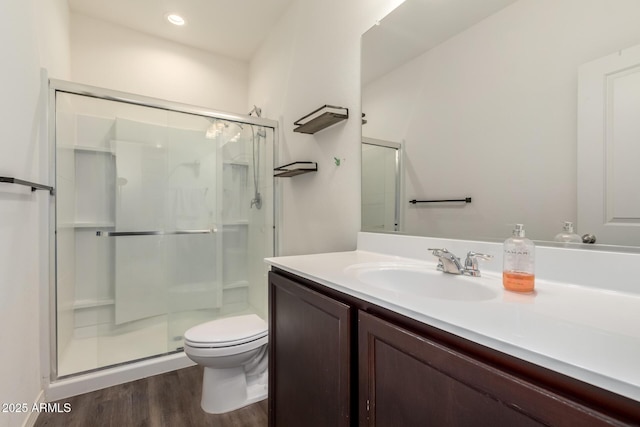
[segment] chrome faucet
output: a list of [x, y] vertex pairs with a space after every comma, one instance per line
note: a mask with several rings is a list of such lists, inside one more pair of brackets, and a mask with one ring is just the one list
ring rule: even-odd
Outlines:
[[470, 251], [468, 252], [463, 266], [459, 258], [445, 248], [440, 249], [436, 248], [429, 248], [434, 256], [438, 257], [439, 261], [437, 267], [438, 270], [449, 274], [464, 275], [475, 277], [480, 277], [481, 275], [478, 266], [478, 259], [489, 260], [494, 257], [491, 255], [483, 254]]
[[434, 248], [429, 248], [433, 255], [439, 258], [439, 261], [437, 266], [437, 270], [452, 274], [463, 274], [464, 268], [460, 262], [460, 259], [450, 252], [445, 248], [440, 249]]

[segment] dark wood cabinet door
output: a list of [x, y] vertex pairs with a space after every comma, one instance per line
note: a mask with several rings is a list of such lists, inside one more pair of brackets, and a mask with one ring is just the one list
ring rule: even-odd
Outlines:
[[577, 403], [564, 398], [451, 349], [366, 313], [358, 312], [359, 364], [359, 418], [361, 426], [399, 427], [450, 426], [488, 427], [505, 426], [523, 427], [532, 426], [585, 426], [624, 425]]
[[269, 272], [269, 325], [270, 329], [269, 366], [269, 402], [270, 406], [269, 423], [271, 427], [332, 427], [349, 426], [351, 418], [350, 366], [351, 360], [351, 326], [349, 306], [304, 287], [289, 279]]

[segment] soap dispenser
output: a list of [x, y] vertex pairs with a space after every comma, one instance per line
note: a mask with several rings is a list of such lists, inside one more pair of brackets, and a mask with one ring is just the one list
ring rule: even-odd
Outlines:
[[534, 271], [535, 253], [535, 247], [533, 242], [525, 237], [525, 232], [523, 224], [516, 224], [515, 228], [511, 237], [504, 241], [503, 268], [503, 285], [506, 290], [523, 293], [530, 292], [534, 290], [535, 275]]
[[565, 220], [563, 227], [563, 231], [559, 233], [555, 236], [554, 241], [558, 242], [567, 243], [583, 243], [582, 238], [578, 234], [574, 232], [573, 223]]

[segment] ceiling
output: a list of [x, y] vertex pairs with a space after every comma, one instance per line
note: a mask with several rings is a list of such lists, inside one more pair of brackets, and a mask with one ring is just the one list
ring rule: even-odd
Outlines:
[[[141, 32], [244, 61], [248, 61], [287, 9], [293, 0], [107, 0], [69, 0], [69, 7], [72, 12], [89, 16], [136, 30]], [[167, 22], [165, 16], [169, 13], [180, 14], [186, 21], [186, 25], [178, 27]]]

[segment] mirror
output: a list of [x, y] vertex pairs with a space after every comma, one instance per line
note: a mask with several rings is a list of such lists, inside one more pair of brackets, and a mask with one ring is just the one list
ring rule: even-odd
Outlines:
[[[407, 0], [362, 36], [362, 109], [368, 123], [362, 125], [363, 138], [401, 142], [404, 155], [400, 231], [407, 234], [473, 240], [503, 241], [517, 223], [524, 223], [529, 238], [552, 243], [566, 221], [572, 221], [578, 234], [596, 234], [598, 244], [640, 246], [640, 196], [636, 183], [640, 181], [640, 174], [622, 160], [640, 156], [640, 126], [633, 125], [640, 103], [640, 59], [640, 50], [632, 47], [640, 43], [640, 28], [635, 17], [640, 16], [640, 2], [633, 0], [482, 0]], [[638, 60], [615, 66], [615, 72], [603, 71], [602, 62], [631, 57], [638, 50]], [[410, 200], [464, 200], [455, 202], [409, 204]], [[600, 205], [583, 202], [588, 198]]]

